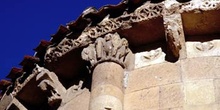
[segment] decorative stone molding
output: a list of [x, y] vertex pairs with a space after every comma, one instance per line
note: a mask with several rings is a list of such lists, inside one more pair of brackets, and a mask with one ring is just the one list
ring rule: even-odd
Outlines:
[[63, 86], [59, 81], [58, 78], [55, 73], [51, 72], [48, 70], [44, 68], [37, 66], [37, 68], [33, 71], [38, 73], [36, 77], [36, 81], [39, 82], [38, 87], [44, 92], [45, 92], [48, 97], [48, 104], [52, 107], [54, 107], [59, 106], [62, 101], [62, 98], [65, 93], [66, 93], [66, 89]]
[[[25, 71], [22, 76], [16, 79], [15, 83], [14, 84], [14, 88], [11, 94], [12, 94], [14, 98], [22, 89], [23, 89], [25, 85], [27, 85], [28, 82], [31, 82], [29, 81], [35, 77], [37, 73], [35, 72], [34, 72], [28, 76], [25, 80], [24, 79], [26, 74], [27, 74]], [[22, 80], [24, 80], [25, 81], [23, 82], [19, 82]]]
[[99, 63], [106, 61], [112, 61], [117, 63], [124, 67], [125, 67], [125, 62], [126, 56], [127, 56], [129, 52], [131, 52], [129, 48], [128, 47], [128, 43], [126, 39], [124, 38], [121, 39], [118, 33], [113, 33], [115, 34], [108, 34], [104, 36], [104, 38], [99, 37], [99, 38], [96, 39], [95, 43], [91, 44], [89, 44], [89, 46], [83, 49], [82, 54], [82, 58], [87, 61], [90, 61], [92, 67], [96, 66]]
[[[150, 2], [146, 2], [143, 6], [140, 7], [133, 13], [128, 14], [125, 10], [124, 14], [117, 18], [109, 18], [109, 16], [106, 16], [101, 22], [96, 25], [98, 26], [89, 27], [85, 28], [85, 29], [82, 33], [77, 39], [73, 39], [65, 38], [55, 47], [50, 47], [47, 51], [45, 57], [45, 59], [47, 62], [56, 61], [58, 57], [60, 57], [65, 54], [69, 51], [74, 49], [80, 47], [88, 45], [92, 42], [92, 39], [97, 38], [120, 28], [131, 28], [131, 24], [133, 23], [151, 19], [155, 17], [157, 17], [162, 16], [163, 4], [164, 3], [156, 4], [151, 4]], [[68, 35], [66, 36], [71, 36], [71, 33]]]
[[[218, 9], [220, 8], [220, 0], [192, 0], [189, 2], [184, 3], [180, 3], [175, 0], [165, 0], [164, 2], [156, 3], [158, 4], [151, 3], [148, 1], [133, 12], [128, 14], [125, 9], [124, 14], [116, 18], [109, 18], [109, 16], [108, 16], [95, 26], [88, 26], [77, 39], [73, 39], [65, 38], [55, 47], [49, 47], [47, 51], [45, 57], [45, 61], [48, 62], [56, 61], [58, 57], [62, 56], [73, 49], [89, 45], [92, 41], [93, 38], [97, 38], [106, 34], [110, 32], [116, 31], [118, 29], [131, 28], [131, 24], [143, 21], [148, 20], [161, 16], [165, 16], [169, 11], [169, 15], [186, 12], [193, 11], [197, 12]], [[179, 44], [180, 44], [177, 38], [171, 38], [167, 37], [175, 44], [171, 44], [174, 45], [176, 49], [171, 49], [174, 50], [179, 50], [180, 46]], [[72, 33], [70, 33], [65, 36], [71, 36]], [[170, 34], [170, 30], [167, 30], [167, 33]], [[178, 26], [178, 23], [174, 25]], [[172, 34], [176, 34], [178, 33], [174, 33]], [[169, 16], [172, 17], [174, 16]], [[165, 25], [167, 24], [166, 22]]]
[[135, 55], [135, 68], [139, 68], [153, 64], [160, 63], [161, 63], [165, 61], [165, 53], [163, 52], [161, 48], [157, 48], [157, 49], [149, 51], [137, 53]]
[[179, 13], [192, 11], [200, 13], [201, 11], [216, 10], [220, 9], [220, 0], [191, 0], [190, 2], [184, 3], [182, 4], [180, 9], [177, 11], [181, 12]]

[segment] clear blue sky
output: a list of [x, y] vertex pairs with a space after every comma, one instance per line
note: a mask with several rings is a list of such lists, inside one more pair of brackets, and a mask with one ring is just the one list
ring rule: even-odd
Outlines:
[[38, 46], [39, 42], [44, 39], [45, 40], [50, 40], [50, 35], [55, 34], [60, 24], [65, 25], [67, 23], [74, 20], [81, 14], [83, 10], [90, 6], [96, 7], [97, 9], [104, 5], [111, 4], [117, 4], [122, 0], [0, 0], [0, 39], [1, 37], [0, 44], [1, 51], [0, 56], [0, 79], [4, 78], [10, 71], [12, 67], [21, 67], [18, 65], [22, 60], [25, 55], [33, 55], [34, 53], [33, 49]]

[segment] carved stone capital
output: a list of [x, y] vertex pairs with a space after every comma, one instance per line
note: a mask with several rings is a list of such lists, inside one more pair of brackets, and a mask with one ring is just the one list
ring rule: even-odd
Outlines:
[[93, 44], [89, 44], [89, 46], [83, 49], [82, 53], [82, 58], [87, 61], [90, 61], [92, 67], [96, 66], [99, 63], [106, 61], [110, 61], [115, 62], [119, 64], [123, 67], [125, 67], [125, 62], [126, 56], [127, 56], [129, 52], [131, 52], [129, 48], [128, 47], [128, 41], [124, 38], [120, 38], [119, 34], [117, 33], [113, 33], [115, 34], [107, 34], [103, 37], [101, 37], [97, 38]]
[[[107, 15], [102, 21], [95, 26], [87, 26], [82, 33], [77, 39], [71, 39], [67, 36], [71, 36], [72, 32], [71, 32], [66, 35], [67, 37], [62, 40], [57, 46], [48, 48], [46, 52], [45, 59], [46, 62], [58, 61], [56, 60], [60, 57], [61, 57], [70, 51], [80, 47], [87, 46], [92, 42], [92, 39], [97, 38], [106, 34], [114, 31], [118, 29], [133, 28], [130, 24], [144, 21], [163, 16], [168, 17], [174, 17], [179, 14], [179, 15], [184, 12], [188, 12], [193, 11], [199, 13], [202, 11], [205, 11], [219, 9], [220, 5], [220, 1], [218, 0], [202, 0], [200, 1], [196, 0], [192, 0], [188, 2], [181, 3], [176, 0], [166, 0], [166, 1], [158, 3], [150, 3], [150, 1], [145, 2], [142, 6], [138, 7], [135, 11], [131, 13], [127, 13], [125, 9], [124, 13], [122, 15], [116, 18], [111, 18]], [[180, 49], [179, 41], [176, 38], [172, 37], [168, 37], [169, 41], [174, 41], [173, 44], [169, 44], [172, 48], [174, 55], [178, 57], [178, 52]], [[88, 10], [84, 12], [87, 13], [90, 11], [96, 11], [92, 9]], [[168, 29], [166, 34], [171, 34]], [[177, 32], [173, 34], [178, 34], [178, 29]], [[166, 23], [165, 26], [166, 28]]]

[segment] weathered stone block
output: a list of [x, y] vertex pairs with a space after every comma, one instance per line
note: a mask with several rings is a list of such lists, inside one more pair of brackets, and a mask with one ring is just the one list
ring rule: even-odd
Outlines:
[[89, 110], [90, 93], [87, 89], [86, 91], [85, 91], [80, 94], [78, 94], [78, 96], [71, 100], [67, 103], [59, 108], [57, 109], [60, 110]]
[[124, 110], [158, 110], [159, 108], [159, 87], [153, 87], [155, 88], [146, 89], [131, 93], [125, 95], [124, 100]]
[[166, 62], [168, 63], [163, 63], [155, 65], [145, 67], [140, 69], [136, 69], [136, 70], [130, 72], [129, 75], [128, 80], [128, 84], [126, 90], [127, 93], [134, 91], [140, 90], [146, 88], [148, 88], [161, 85], [176, 83], [181, 82], [181, 78], [180, 71], [179, 63], [170, 63]]
[[183, 106], [184, 102], [184, 99], [183, 88], [182, 84], [178, 83], [180, 84], [172, 84], [164, 86], [161, 86], [160, 89], [160, 100], [159, 98], [160, 102], [159, 100], [160, 104], [160, 109], [171, 108], [177, 108]]
[[220, 79], [214, 79], [214, 82], [215, 94], [216, 103], [218, 103], [220, 108]]
[[201, 80], [189, 82], [185, 83], [184, 87], [185, 91], [184, 89], [185, 95], [185, 103], [188, 105], [200, 105], [211, 104], [215, 103], [215, 94], [214, 89], [213, 80], [207, 79], [209, 80]]
[[214, 104], [208, 104], [210, 105], [205, 105], [191, 106], [186, 106], [185, 105], [184, 110], [219, 110], [218, 107], [218, 105]]
[[202, 58], [198, 58], [186, 59], [181, 61], [183, 81], [199, 80], [204, 79], [208, 79], [219, 78], [220, 76], [219, 72], [220, 70], [220, 57], [204, 57]]
[[165, 54], [162, 50], [161, 48], [157, 48], [157, 49], [149, 51], [141, 52], [135, 54], [135, 68], [140, 68], [146, 66], [160, 63], [165, 62]]
[[173, 108], [161, 109], [158, 110], [186, 110], [182, 107], [178, 108], [180, 107], [176, 108]]
[[190, 42], [186, 42], [187, 53], [187, 57], [190, 58], [197, 57], [212, 56], [219, 56], [220, 54], [220, 40], [211, 40], [213, 41], [201, 42], [194, 42], [196, 41]]

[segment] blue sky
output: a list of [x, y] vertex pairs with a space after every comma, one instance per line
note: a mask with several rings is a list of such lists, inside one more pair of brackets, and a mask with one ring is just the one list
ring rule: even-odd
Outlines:
[[39, 42], [44, 39], [45, 40], [49, 40], [51, 35], [55, 34], [60, 24], [64, 25], [69, 22], [74, 20], [81, 14], [83, 10], [90, 6], [96, 7], [97, 9], [104, 5], [111, 4], [117, 4], [122, 0], [0, 0], [0, 39], [1, 37], [0, 44], [1, 51], [0, 56], [0, 79], [3, 79], [10, 71], [12, 67], [21, 67], [18, 65], [22, 60], [25, 55], [33, 55], [34, 53], [33, 49], [38, 46]]

